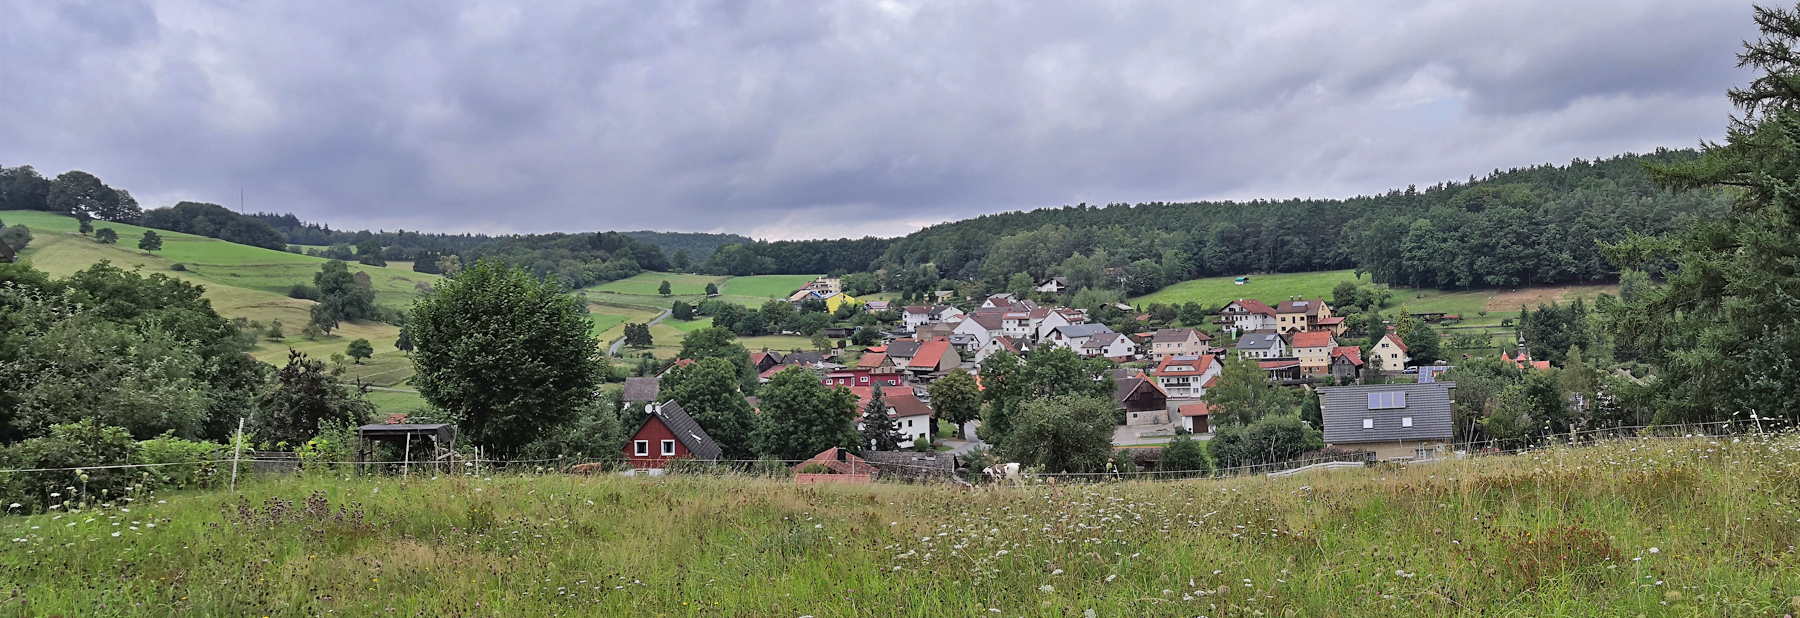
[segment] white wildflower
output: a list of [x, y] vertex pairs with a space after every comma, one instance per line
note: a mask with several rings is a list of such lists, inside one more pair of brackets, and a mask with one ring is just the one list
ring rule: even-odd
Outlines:
[[1053, 586], [1047, 584], [1039, 587], [1039, 591], [1047, 593], [1052, 593], [1055, 591]]

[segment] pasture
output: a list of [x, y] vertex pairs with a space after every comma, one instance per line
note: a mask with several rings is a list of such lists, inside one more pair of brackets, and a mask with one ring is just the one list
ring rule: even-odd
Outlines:
[[703, 275], [654, 272], [644, 272], [629, 278], [593, 286], [587, 289], [618, 294], [660, 298], [659, 288], [662, 281], [670, 281], [673, 296], [704, 296], [704, 288], [707, 283], [718, 285], [725, 283], [729, 278]]
[[1235, 276], [1203, 278], [1179, 282], [1147, 295], [1129, 299], [1130, 304], [1142, 307], [1155, 303], [1180, 304], [1195, 302], [1212, 309], [1217, 309], [1236, 299], [1251, 298], [1263, 301], [1271, 305], [1292, 296], [1329, 300], [1333, 287], [1343, 281], [1369, 282], [1368, 277], [1358, 278], [1352, 270], [1300, 273], [1282, 273], [1251, 275], [1248, 284], [1238, 285], [1234, 283]]
[[989, 487], [972, 493], [941, 485], [797, 485], [785, 478], [680, 475], [658, 478], [431, 470], [364, 476], [329, 470], [247, 480], [237, 492], [196, 490], [142, 496], [80, 511], [1, 517], [0, 577], [8, 581], [7, 612], [15, 615], [208, 616], [414, 615], [513, 616], [599, 615], [686, 616], [1781, 616], [1800, 603], [1800, 564], [1791, 545], [1800, 535], [1800, 440], [1789, 436], [1629, 441], [1422, 465], [1339, 470], [1292, 477]]

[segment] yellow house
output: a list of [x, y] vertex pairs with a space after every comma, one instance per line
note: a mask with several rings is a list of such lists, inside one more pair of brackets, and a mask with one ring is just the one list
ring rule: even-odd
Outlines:
[[864, 302], [846, 294], [838, 293], [829, 295], [824, 298], [828, 309], [833, 312], [837, 311], [839, 307], [847, 303], [855, 306], [862, 305]]

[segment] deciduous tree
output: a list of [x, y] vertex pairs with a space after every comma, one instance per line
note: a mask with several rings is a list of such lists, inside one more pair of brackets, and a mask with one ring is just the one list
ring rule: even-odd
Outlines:
[[790, 460], [806, 459], [833, 447], [862, 451], [862, 438], [855, 425], [857, 397], [845, 388], [826, 389], [814, 373], [802, 367], [795, 366], [776, 373], [759, 392], [761, 413], [754, 434], [755, 443], [761, 455]]
[[938, 418], [953, 423], [958, 438], [965, 438], [965, 424], [979, 419], [981, 410], [981, 392], [973, 376], [959, 367], [931, 384], [929, 388], [931, 404]]
[[497, 261], [482, 260], [416, 301], [409, 322], [414, 344], [413, 360], [419, 374], [412, 380], [428, 403], [457, 417], [464, 436], [506, 455], [533, 441], [539, 428], [563, 424], [592, 402], [601, 378], [600, 350], [585, 316], [573, 297], [564, 293], [555, 277], [541, 281], [530, 273]]

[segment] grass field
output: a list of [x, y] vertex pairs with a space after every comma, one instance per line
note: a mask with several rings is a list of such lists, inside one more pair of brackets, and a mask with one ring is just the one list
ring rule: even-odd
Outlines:
[[1291, 478], [1047, 486], [962, 491], [941, 485], [804, 486], [745, 477], [450, 476], [415, 467], [411, 479], [318, 474], [250, 480], [238, 491], [178, 492], [84, 513], [0, 517], [0, 534], [11, 540], [0, 558], [11, 615], [210, 616], [959, 616], [1265, 616], [1783, 616], [1800, 604], [1800, 564], [1792, 545], [1800, 535], [1800, 441], [1789, 437], [1635, 442], [1434, 464], [1325, 472]]
[[1352, 270], [1303, 273], [1282, 273], [1250, 276], [1250, 282], [1244, 285], [1236, 285], [1233, 277], [1217, 277], [1189, 280], [1171, 285], [1151, 294], [1130, 299], [1133, 305], [1146, 306], [1153, 303], [1182, 304], [1195, 301], [1209, 308], [1216, 309], [1235, 299], [1252, 298], [1271, 304], [1292, 296], [1329, 299], [1333, 287], [1342, 281], [1369, 282], [1367, 277], [1358, 279]]
[[661, 281], [670, 281], [673, 295], [682, 296], [704, 296], [704, 287], [708, 282], [719, 286], [731, 278], [700, 275], [656, 272], [645, 272], [623, 280], [610, 282], [589, 288], [593, 290], [620, 294], [653, 297], [660, 297], [659, 289]]
[[[164, 249], [152, 256], [135, 248], [146, 228], [95, 221], [96, 228], [111, 227], [120, 234], [118, 245], [105, 245], [75, 233], [78, 225], [74, 218], [43, 212], [5, 211], [0, 216], [8, 225], [22, 224], [32, 228], [34, 239], [22, 256], [36, 268], [55, 276], [66, 276], [105, 259], [122, 268], [141, 268], [148, 273], [161, 273], [204, 286], [206, 297], [222, 316], [244, 318], [266, 324], [279, 319], [286, 337], [279, 342], [263, 341], [251, 353], [261, 361], [278, 364], [284, 362], [289, 346], [320, 358], [342, 351], [352, 339], [367, 338], [379, 350], [392, 348], [400, 330], [392, 325], [371, 322], [346, 323], [331, 335], [310, 341], [297, 336], [308, 321], [312, 301], [292, 299], [285, 294], [295, 283], [311, 283], [313, 275], [327, 260], [220, 241], [216, 239], [163, 231]], [[421, 285], [434, 286], [442, 277], [394, 268], [374, 267], [351, 263], [349, 269], [370, 275], [378, 304], [396, 308], [408, 307]], [[186, 271], [170, 270], [175, 263], [182, 263]]]
[[756, 276], [731, 277], [721, 291], [721, 295], [752, 299], [758, 304], [770, 298], [786, 298], [804, 285], [816, 279], [818, 275], [762, 275]]

